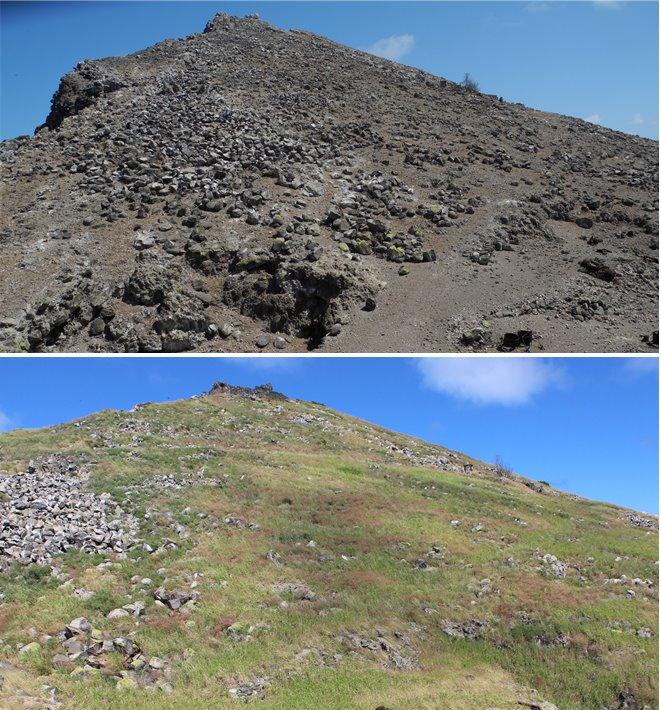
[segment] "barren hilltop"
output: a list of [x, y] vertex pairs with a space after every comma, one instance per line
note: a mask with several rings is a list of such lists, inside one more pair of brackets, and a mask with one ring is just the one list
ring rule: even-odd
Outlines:
[[173, 402], [140, 404], [129, 411], [107, 411], [43, 430], [16, 430], [0, 436], [0, 706], [10, 708], [232, 708], [241, 700], [280, 709], [535, 708], [640, 710], [658, 707], [658, 519], [612, 505], [585, 500], [450, 450], [381, 428], [314, 403], [290, 399], [264, 386], [249, 390], [218, 383], [205, 395]]
[[251, 351], [256, 350], [401, 351], [532, 350], [561, 351], [640, 351], [658, 347], [658, 143], [564, 116], [540, 112], [473, 91], [433, 75], [345, 47], [305, 31], [279, 29], [257, 19], [217, 15], [200, 34], [161, 43], [129, 56], [85, 61], [62, 79], [45, 122], [34, 135], [2, 142], [2, 213], [0, 220], [3, 272], [0, 282], [0, 349], [23, 351]]

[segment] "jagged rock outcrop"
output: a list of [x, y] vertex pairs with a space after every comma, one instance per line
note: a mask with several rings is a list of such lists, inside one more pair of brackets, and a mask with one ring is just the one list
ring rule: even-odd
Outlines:
[[53, 98], [50, 112], [46, 119], [44, 126], [50, 129], [58, 128], [66, 118], [77, 114], [87, 107], [92, 106], [99, 99], [127, 85], [120, 78], [106, 71], [100, 64], [92, 62], [82, 62], [70, 73], [63, 77]]

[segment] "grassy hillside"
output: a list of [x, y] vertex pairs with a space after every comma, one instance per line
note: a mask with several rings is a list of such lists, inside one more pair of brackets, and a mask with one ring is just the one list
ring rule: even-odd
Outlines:
[[[0, 482], [27, 470], [29, 459], [49, 470], [63, 461], [77, 461], [76, 477], [90, 472], [86, 486], [95, 494], [107, 493], [139, 522], [138, 539], [123, 552], [86, 554], [75, 548], [41, 565], [6, 564], [0, 579], [0, 707], [48, 707], [55, 701], [67, 708], [225, 708], [245, 702], [271, 708], [612, 708], [657, 707], [658, 541], [657, 524], [617, 507], [565, 495], [450, 451], [389, 432], [316, 404], [285, 399], [265, 392], [218, 388], [209, 395], [173, 403], [140, 405], [130, 412], [105, 411], [72, 423], [35, 431], [19, 430], [0, 436]], [[130, 604], [127, 614], [114, 611]]]

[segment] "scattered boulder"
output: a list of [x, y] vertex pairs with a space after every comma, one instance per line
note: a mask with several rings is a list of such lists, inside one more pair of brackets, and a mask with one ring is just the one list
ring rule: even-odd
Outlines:
[[600, 259], [595, 258], [590, 259], [585, 259], [580, 262], [580, 266], [589, 274], [603, 281], [611, 282], [615, 280], [617, 276], [617, 274], [613, 268], [607, 265]]
[[502, 352], [510, 352], [515, 350], [521, 348], [528, 352], [533, 341], [534, 335], [532, 330], [520, 330], [515, 333], [509, 332], [504, 334], [499, 350]]
[[270, 679], [267, 677], [260, 677], [254, 676], [248, 681], [243, 681], [229, 689], [230, 696], [239, 699], [249, 699], [258, 695], [262, 695], [270, 683]]

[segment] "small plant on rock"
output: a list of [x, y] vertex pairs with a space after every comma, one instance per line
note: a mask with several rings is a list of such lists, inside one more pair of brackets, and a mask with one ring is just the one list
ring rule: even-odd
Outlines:
[[477, 82], [473, 79], [469, 73], [465, 73], [463, 81], [461, 83], [462, 88], [467, 91], [474, 92], [479, 92], [479, 86]]
[[511, 478], [513, 474], [512, 469], [504, 463], [503, 458], [497, 455], [494, 461], [494, 465], [496, 470], [496, 474], [501, 477]]

